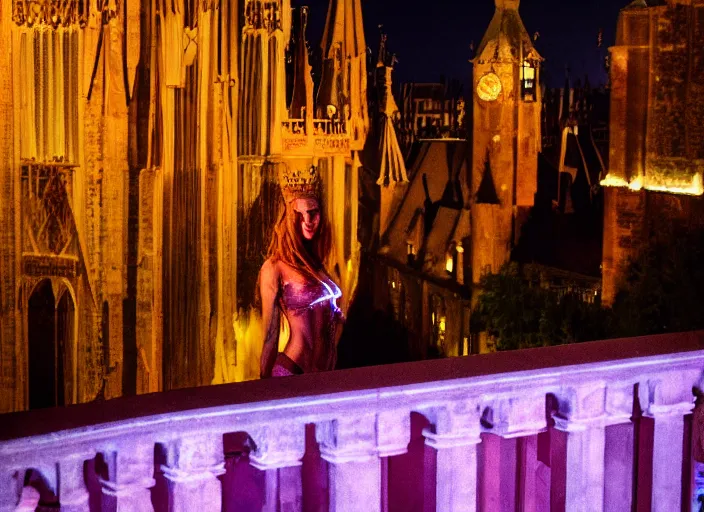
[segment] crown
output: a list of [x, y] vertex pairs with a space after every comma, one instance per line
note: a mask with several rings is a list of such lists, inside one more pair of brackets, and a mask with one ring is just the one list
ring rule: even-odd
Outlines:
[[320, 176], [317, 167], [313, 166], [304, 170], [289, 170], [287, 166], [284, 166], [280, 176], [280, 185], [286, 204], [296, 199], [309, 198], [320, 199], [321, 185]]

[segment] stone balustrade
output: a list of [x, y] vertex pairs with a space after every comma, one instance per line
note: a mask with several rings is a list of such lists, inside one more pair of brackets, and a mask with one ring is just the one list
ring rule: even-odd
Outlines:
[[[324, 136], [347, 136], [347, 122], [342, 120], [334, 119], [312, 119], [312, 135], [317, 137]], [[282, 128], [284, 137], [296, 136], [301, 137], [308, 135], [308, 130], [306, 124], [306, 119], [289, 119], [282, 122]]]
[[[66, 510], [185, 511], [255, 510], [254, 505], [232, 504], [224, 498], [231, 489], [247, 487], [226, 464], [225, 439], [238, 432], [247, 440], [236, 452], [261, 479], [261, 511], [321, 510], [348, 511], [438, 510], [448, 512], [484, 510], [620, 511], [635, 508], [656, 511], [689, 510], [694, 491], [691, 414], [704, 369], [704, 331], [383, 366], [183, 390], [0, 416], [0, 511], [29, 510], [37, 500], [35, 488]], [[318, 486], [305, 468], [316, 457], [326, 473]], [[315, 485], [325, 496], [313, 506], [306, 487]], [[416, 440], [411, 433], [420, 420], [424, 426]], [[315, 437], [306, 435], [314, 424]]]

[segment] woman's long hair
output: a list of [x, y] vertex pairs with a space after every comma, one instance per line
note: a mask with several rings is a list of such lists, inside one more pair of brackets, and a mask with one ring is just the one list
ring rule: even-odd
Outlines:
[[321, 272], [328, 275], [324, 265], [331, 252], [332, 245], [330, 225], [324, 211], [322, 201], [318, 199], [318, 203], [320, 219], [317, 231], [313, 239], [309, 241], [305, 240], [301, 231], [301, 221], [293, 207], [293, 202], [287, 203], [281, 216], [274, 228], [271, 241], [268, 250], [268, 257], [275, 261], [282, 261], [299, 271], [305, 277], [315, 281], [319, 281]]

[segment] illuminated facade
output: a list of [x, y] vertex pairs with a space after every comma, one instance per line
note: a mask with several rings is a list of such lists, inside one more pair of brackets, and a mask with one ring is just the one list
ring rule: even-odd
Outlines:
[[446, 138], [464, 138], [466, 131], [465, 101], [461, 94], [461, 85], [457, 80], [447, 83], [404, 83], [401, 87], [401, 108], [399, 124], [402, 140], [405, 147], [418, 139]]
[[619, 286], [623, 269], [629, 258], [635, 257], [647, 241], [670, 232], [673, 223], [701, 224], [704, 163], [704, 77], [702, 65], [704, 61], [704, 30], [697, 21], [704, 11], [704, 3], [667, 1], [662, 5], [650, 7], [636, 1], [623, 10], [619, 15], [616, 45], [611, 48], [611, 117], [609, 166], [608, 173], [601, 183], [605, 188], [603, 263], [603, 297], [607, 304], [612, 303]]
[[[228, 382], [258, 377], [258, 364], [242, 366], [241, 361], [256, 361], [259, 344], [256, 313], [251, 310], [256, 292], [257, 276], [268, 247], [271, 231], [283, 205], [277, 178], [282, 167], [292, 171], [317, 167], [323, 179], [323, 204], [333, 230], [333, 254], [327, 266], [342, 288], [341, 308], [345, 309], [357, 283], [359, 263], [359, 244], [357, 240], [359, 152], [363, 149], [369, 128], [366, 98], [366, 48], [359, 0], [334, 0], [330, 2], [321, 48], [323, 53], [322, 77], [315, 98], [306, 38], [307, 7], [291, 11], [289, 1], [271, 2], [250, 1], [245, 4], [245, 24], [242, 34], [239, 126], [238, 189], [238, 235], [237, 299], [239, 312], [234, 327], [242, 336], [235, 353], [224, 349], [225, 358], [215, 382]], [[286, 51], [289, 41], [293, 68], [291, 100], [287, 103]]]
[[537, 188], [538, 154], [541, 142], [541, 94], [539, 85], [539, 65], [542, 59], [535, 50], [518, 13], [518, 2], [496, 0], [496, 10], [473, 62], [473, 115], [471, 136], [460, 139], [419, 140], [408, 164], [409, 183], [397, 183], [392, 187], [380, 178], [382, 217], [381, 238], [378, 264], [385, 281], [378, 284], [385, 289], [375, 291], [381, 310], [385, 303], [391, 304], [394, 318], [409, 331], [412, 357], [421, 358], [437, 355], [455, 356], [489, 351], [488, 345], [470, 336], [471, 297], [482, 274], [488, 271], [496, 272], [509, 258], [534, 199]]
[[538, 154], [541, 143], [541, 89], [539, 85], [539, 65], [542, 59], [535, 49], [518, 13], [519, 0], [496, 0], [496, 11], [473, 61], [473, 81], [476, 93], [474, 97], [470, 205], [472, 223], [471, 270], [471, 283], [478, 283], [485, 271], [496, 272], [509, 258], [511, 248], [518, 242], [522, 224], [534, 202], [537, 185]]
[[[0, 99], [0, 233], [0, 412], [250, 378], [258, 364], [259, 336], [248, 320], [258, 272], [281, 198], [274, 176], [279, 166], [318, 166], [324, 175], [325, 204], [334, 228], [335, 260], [329, 263], [342, 282], [344, 298], [349, 299], [357, 278], [357, 156], [367, 135], [365, 46], [359, 0], [331, 0], [325, 29], [323, 79], [315, 102], [305, 43], [306, 9], [294, 19], [289, 1], [181, 0], [169, 3], [131, 2], [38, 2], [20, 0], [1, 3], [0, 80], [6, 92]], [[285, 49], [294, 34], [296, 46], [292, 101], [287, 105]]]

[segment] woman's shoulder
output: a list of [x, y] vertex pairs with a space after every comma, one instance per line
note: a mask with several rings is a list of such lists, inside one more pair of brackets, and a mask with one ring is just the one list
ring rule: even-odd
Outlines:
[[261, 268], [260, 272], [262, 280], [272, 279], [276, 279], [281, 275], [280, 261], [275, 260], [273, 257], [269, 257], [264, 263]]

